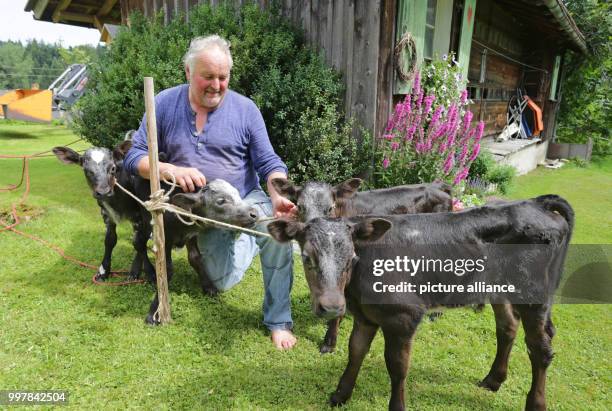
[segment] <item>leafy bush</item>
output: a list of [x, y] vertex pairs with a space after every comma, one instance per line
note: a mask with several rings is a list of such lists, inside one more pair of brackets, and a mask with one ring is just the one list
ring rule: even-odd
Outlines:
[[489, 182], [497, 185], [497, 190], [503, 194], [506, 194], [511, 183], [516, 174], [516, 170], [510, 165], [497, 164], [494, 168], [489, 171], [486, 177]]
[[261, 10], [256, 5], [248, 4], [237, 10], [227, 5], [214, 7], [200, 5], [191, 9], [188, 26], [180, 17], [164, 27], [162, 15], [150, 22], [138, 13], [131, 16], [131, 30], [122, 30], [91, 76], [88, 94], [81, 99], [75, 122], [76, 131], [93, 144], [110, 147], [122, 138], [126, 131], [138, 127], [144, 111], [142, 76], [153, 76], [157, 91], [186, 82], [181, 59], [193, 37], [216, 33], [230, 40], [234, 62], [230, 83], [230, 88], [253, 99], [262, 112], [272, 144], [279, 155], [288, 165], [291, 178], [298, 183], [314, 178], [335, 182], [357, 175], [369, 166], [369, 161], [362, 160], [367, 156], [369, 143], [367, 136], [361, 139], [365, 144], [360, 144], [351, 138], [352, 121], [345, 121], [341, 109], [343, 88], [340, 75], [325, 64], [316, 52], [306, 47], [303, 35], [280, 16], [276, 10]]
[[516, 174], [514, 167], [510, 165], [497, 163], [489, 152], [483, 151], [471, 165], [468, 182], [466, 187], [466, 191], [471, 191], [484, 196], [487, 192], [487, 187], [482, 186], [492, 184], [496, 184], [496, 190], [503, 194], [506, 194]]
[[[425, 93], [436, 95], [436, 102], [446, 107], [450, 107], [452, 103], [460, 101], [461, 97], [461, 93], [465, 88], [462, 79], [462, 72], [460, 67], [454, 59], [454, 54], [444, 55], [439, 59], [435, 59], [423, 67], [422, 72], [422, 83]], [[464, 106], [460, 109], [465, 112]]]

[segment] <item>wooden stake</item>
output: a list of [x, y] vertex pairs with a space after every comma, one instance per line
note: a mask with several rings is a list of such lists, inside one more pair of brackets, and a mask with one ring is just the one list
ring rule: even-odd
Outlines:
[[[160, 324], [168, 324], [171, 320], [167, 280], [163, 217], [163, 211], [152, 211], [154, 244], [156, 248], [155, 253], [156, 253], [157, 293], [159, 302], [157, 314]], [[151, 194], [160, 190], [160, 184], [158, 160], [157, 132], [154, 96], [154, 83], [152, 77], [144, 77], [144, 92], [146, 113], [147, 129], [148, 150], [150, 174], [150, 180]]]

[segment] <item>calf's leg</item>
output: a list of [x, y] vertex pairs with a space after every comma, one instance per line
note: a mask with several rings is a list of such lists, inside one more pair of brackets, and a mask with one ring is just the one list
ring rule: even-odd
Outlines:
[[337, 343], [337, 337], [340, 324], [344, 316], [340, 316], [336, 318], [328, 321], [327, 325], [328, 327], [322, 344], [320, 348], [320, 354], [330, 353], [334, 351]]
[[188, 253], [188, 260], [193, 269], [198, 273], [201, 287], [205, 294], [212, 297], [217, 295], [220, 292], [210, 279], [208, 272], [202, 260], [202, 256], [198, 246], [198, 236], [190, 238], [186, 244]]
[[547, 368], [553, 360], [552, 339], [552, 323], [550, 320], [549, 307], [529, 305], [530, 306], [520, 306], [519, 310], [523, 321], [523, 326], [525, 333], [525, 339], [532, 368], [532, 382], [530, 390], [527, 397], [525, 410], [535, 410], [539, 411], [546, 410], [545, 388]]
[[488, 374], [479, 384], [479, 386], [495, 392], [499, 389], [502, 383], [506, 380], [509, 356], [515, 339], [519, 321], [510, 304], [493, 304], [492, 307], [495, 315], [496, 325], [497, 349], [496, 355], [494, 361]]
[[371, 343], [378, 329], [378, 325], [368, 324], [361, 322], [355, 318], [349, 344], [349, 360], [346, 368], [340, 380], [336, 390], [331, 396], [330, 403], [333, 406], [338, 406], [343, 404], [350, 398], [361, 366], [364, 358], [370, 348]]
[[105, 216], [104, 218], [106, 226], [106, 231], [104, 244], [105, 248], [103, 259], [101, 264], [95, 277], [96, 280], [101, 281], [106, 280], [110, 276], [111, 272], [111, 259], [113, 250], [117, 242], [116, 226], [109, 218]]
[[[141, 236], [140, 229], [140, 225], [135, 222], [132, 224], [133, 230], [133, 237], [132, 244], [136, 252], [134, 257], [132, 261], [128, 277], [128, 281], [139, 280], [144, 258], [140, 243], [141, 242], [140, 237]], [[146, 241], [144, 252], [146, 256]]]
[[[133, 261], [129, 279], [132, 280], [139, 279], [141, 270], [143, 267], [145, 272], [147, 281], [153, 284], [156, 284], [156, 276], [155, 269], [148, 257], [147, 250], [147, 243], [150, 236], [151, 230], [149, 225], [142, 221], [138, 221], [133, 224], [134, 233], [133, 244], [137, 254]], [[139, 264], [138, 268], [135, 267], [136, 264]]]
[[391, 383], [391, 397], [389, 403], [389, 410], [396, 410], [401, 411], [405, 410], [404, 391], [406, 377], [410, 361], [411, 347], [412, 340], [415, 332], [414, 328], [409, 329], [399, 335], [395, 330], [391, 331], [383, 328], [383, 332], [385, 341], [385, 360]]

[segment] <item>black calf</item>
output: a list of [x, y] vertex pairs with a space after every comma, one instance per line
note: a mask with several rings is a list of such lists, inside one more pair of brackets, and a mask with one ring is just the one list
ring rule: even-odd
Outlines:
[[111, 272], [111, 259], [113, 250], [117, 242], [116, 226], [121, 220], [126, 219], [132, 223], [134, 232], [133, 243], [136, 253], [132, 262], [128, 278], [130, 280], [138, 279], [143, 266], [149, 282], [155, 282], [155, 270], [148, 258], [146, 246], [150, 233], [150, 226], [142, 217], [141, 206], [132, 198], [119, 189], [115, 190], [115, 181], [130, 191], [134, 191], [135, 177], [129, 174], [123, 167], [123, 159], [125, 154], [131, 146], [131, 141], [124, 141], [115, 148], [112, 152], [106, 148], [94, 147], [89, 149], [82, 155], [67, 147], [56, 147], [52, 150], [59, 160], [67, 164], [76, 164], [82, 167], [88, 184], [99, 206], [106, 228], [104, 255], [96, 276], [96, 280], [106, 280]]

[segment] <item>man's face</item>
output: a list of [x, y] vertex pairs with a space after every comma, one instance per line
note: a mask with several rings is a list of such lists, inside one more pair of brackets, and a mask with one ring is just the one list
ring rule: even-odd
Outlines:
[[192, 70], [188, 66], [186, 69], [186, 75], [190, 85], [190, 99], [193, 103], [205, 108], [214, 109], [220, 104], [226, 92], [229, 83], [230, 75], [230, 68], [228, 58], [221, 50], [214, 48], [203, 52], [195, 59]]

